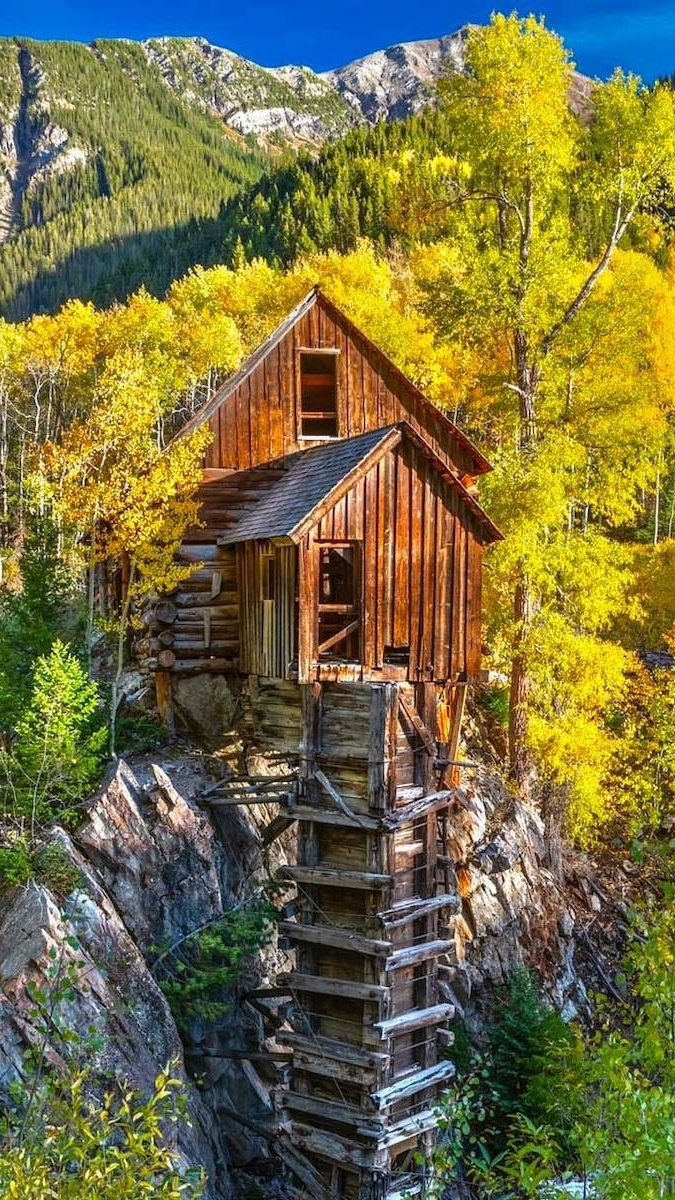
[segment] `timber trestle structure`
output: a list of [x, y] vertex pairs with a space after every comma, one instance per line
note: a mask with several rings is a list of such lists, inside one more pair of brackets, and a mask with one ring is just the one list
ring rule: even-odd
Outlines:
[[[278, 931], [295, 954], [294, 968], [277, 976], [276, 987], [290, 994], [287, 1026], [275, 1036], [291, 1053], [290, 1080], [278, 1093], [281, 1152], [309, 1195], [318, 1199], [381, 1200], [425, 1195], [425, 1161], [436, 1133], [438, 1101], [455, 1071], [445, 1052], [452, 1039], [447, 1027], [455, 1012], [439, 995], [439, 958], [453, 950], [447, 926], [458, 901], [448, 871], [448, 817], [458, 773], [439, 759], [436, 732], [437, 701], [446, 704], [447, 692], [432, 684], [382, 683], [316, 683], [297, 685], [271, 680], [255, 680], [253, 689], [263, 688], [268, 722], [277, 705], [285, 705], [285, 732], [276, 734], [278, 747], [295, 736], [294, 718], [299, 724], [298, 782], [275, 778], [266, 799], [280, 798], [279, 828], [297, 821], [297, 860], [279, 872], [295, 894], [285, 904]], [[456, 752], [466, 685], [457, 684], [450, 692], [452, 736], [443, 753]], [[254, 782], [246, 796], [238, 783], [219, 793], [218, 803], [259, 804], [265, 791]]]

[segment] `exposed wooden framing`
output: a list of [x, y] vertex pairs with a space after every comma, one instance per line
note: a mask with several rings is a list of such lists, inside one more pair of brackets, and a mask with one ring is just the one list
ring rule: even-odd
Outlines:
[[453, 894], [448, 894], [431, 897], [425, 900], [416, 899], [406, 905], [379, 914], [381, 922], [387, 931], [402, 927], [430, 914], [446, 908], [453, 908], [457, 906], [458, 900], [457, 896]]
[[280, 878], [298, 882], [304, 884], [314, 884], [342, 888], [351, 888], [367, 891], [378, 888], [383, 889], [391, 886], [393, 878], [389, 875], [370, 872], [357, 872], [345, 871], [338, 868], [320, 867], [306, 867], [290, 865], [281, 867], [278, 874]]
[[292, 971], [278, 975], [278, 983], [280, 987], [285, 985], [293, 991], [303, 991], [332, 996], [337, 996], [347, 999], [354, 999], [370, 1001], [380, 1001], [386, 999], [390, 992], [390, 988], [380, 985], [373, 985], [346, 980], [336, 979], [324, 976], [316, 976]]
[[391, 942], [363, 937], [349, 930], [319, 925], [303, 925], [290, 921], [280, 921], [279, 932], [295, 941], [308, 942], [314, 944], [349, 950], [366, 956], [385, 957], [391, 952]]
[[455, 1072], [454, 1064], [448, 1061], [443, 1061], [429, 1068], [400, 1080], [372, 1095], [372, 1101], [379, 1108], [388, 1108], [405, 1098], [427, 1089], [434, 1085], [444, 1083], [454, 1076]]
[[347, 1064], [363, 1068], [377, 1069], [387, 1066], [389, 1058], [388, 1054], [369, 1049], [365, 1050], [360, 1047], [315, 1035], [310, 1036], [290, 1031], [279, 1032], [278, 1040], [295, 1047], [307, 1054], [319, 1055], [331, 1062], [341, 1061]]
[[414, 1010], [410, 1012], [401, 1014], [386, 1021], [376, 1022], [375, 1027], [380, 1033], [383, 1039], [391, 1038], [425, 1027], [453, 1020], [455, 1012], [454, 1006], [449, 1004], [438, 1004], [426, 1009]]
[[360, 619], [356, 619], [317, 646], [317, 654], [322, 654], [333, 648], [346, 639], [350, 634], [358, 629], [360, 624]]
[[404, 693], [400, 692], [399, 702], [405, 714], [412, 724], [428, 754], [435, 758], [437, 753], [437, 749], [435, 741], [433, 740], [416, 710], [408, 701]]
[[320, 1097], [304, 1095], [293, 1091], [285, 1091], [283, 1095], [285, 1106], [292, 1110], [317, 1117], [323, 1120], [356, 1126], [363, 1137], [366, 1130], [368, 1136], [378, 1139], [386, 1132], [386, 1126], [376, 1113], [371, 1114], [370, 1121], [366, 1113], [359, 1107], [332, 1102]]
[[279, 1138], [276, 1149], [279, 1155], [296, 1178], [300, 1180], [309, 1200], [334, 1200], [334, 1194], [326, 1186], [317, 1170], [297, 1148], [291, 1144], [287, 1144], [285, 1138]]
[[450, 952], [454, 947], [454, 943], [444, 940], [428, 941], [418, 946], [405, 947], [395, 952], [386, 960], [385, 969], [389, 971], [399, 970], [405, 967], [413, 966], [432, 958], [435, 958], [442, 954]]
[[393, 1147], [404, 1142], [417, 1135], [435, 1128], [438, 1120], [437, 1107], [432, 1107], [424, 1110], [409, 1117], [390, 1127], [380, 1143], [381, 1148]]
[[409, 824], [421, 817], [431, 813], [447, 805], [452, 795], [451, 791], [445, 790], [431, 793], [408, 805], [397, 809], [392, 817], [392, 821], [398, 829]]
[[371, 1150], [357, 1146], [353, 1141], [332, 1132], [323, 1131], [306, 1124], [294, 1121], [290, 1131], [291, 1140], [294, 1144], [320, 1158], [338, 1162], [348, 1166], [367, 1169], [372, 1166], [373, 1158]]
[[321, 770], [317, 769], [315, 772], [315, 777], [325, 793], [330, 797], [346, 817], [354, 824], [363, 828], [366, 828], [359, 816], [355, 814], [343, 798], [338, 790]]
[[384, 828], [383, 821], [353, 813], [349, 815], [343, 812], [298, 804], [290, 804], [287, 812], [299, 821], [309, 821], [343, 827], [358, 827], [371, 832], [380, 832]]

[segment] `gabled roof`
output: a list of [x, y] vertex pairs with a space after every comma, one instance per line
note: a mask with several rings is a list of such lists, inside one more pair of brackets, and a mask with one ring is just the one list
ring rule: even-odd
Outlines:
[[334, 441], [289, 455], [270, 464], [226, 475], [226, 484], [231, 506], [226, 523], [228, 527], [218, 539], [219, 545], [230, 545], [245, 541], [284, 538], [299, 542], [306, 531], [319, 521], [323, 513], [333, 507], [365, 472], [405, 438], [419, 449], [447, 483], [460, 495], [482, 527], [486, 543], [500, 540], [502, 535], [475, 499], [425, 440], [404, 420], [389, 427], [348, 439]]
[[477, 474], [487, 473], [492, 469], [491, 465], [467, 436], [434, 404], [419, 389], [382, 350], [378, 347], [331, 301], [322, 293], [317, 284], [243, 363], [235, 373], [227, 379], [207, 402], [199, 409], [179, 432], [178, 437], [187, 435], [208, 420], [291, 330], [298, 321], [319, 302], [332, 318], [340, 321], [354, 339], [365, 346], [381, 367], [389, 371], [412, 399], [431, 411], [444, 425], [450, 437], [462, 446], [473, 460]]

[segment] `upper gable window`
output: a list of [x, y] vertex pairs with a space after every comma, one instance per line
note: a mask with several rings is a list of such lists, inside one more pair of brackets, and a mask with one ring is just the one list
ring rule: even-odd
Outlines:
[[300, 436], [304, 438], [334, 438], [338, 436], [337, 383], [337, 372], [338, 354], [333, 351], [300, 351], [300, 403], [299, 420]]

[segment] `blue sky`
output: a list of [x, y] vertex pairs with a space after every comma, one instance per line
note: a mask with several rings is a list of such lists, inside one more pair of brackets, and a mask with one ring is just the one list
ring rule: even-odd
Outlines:
[[[89, 41], [96, 37], [123, 36], [138, 38], [162, 34], [203, 36], [266, 65], [300, 62], [321, 71], [396, 42], [436, 36], [453, 30], [467, 21], [485, 21], [494, 5], [475, 0], [341, 0], [330, 4], [314, 0], [240, 0], [239, 4], [213, 0], [117, 0], [101, 7], [85, 0], [26, 0], [18, 5], [2, 4], [0, 11], [0, 34], [49, 38], [65, 38]], [[605, 77], [617, 63], [650, 79], [675, 69], [675, 0], [615, 0], [546, 0], [532, 7], [563, 35], [581, 71]], [[509, 2], [502, 6], [506, 12], [516, 5]]]

